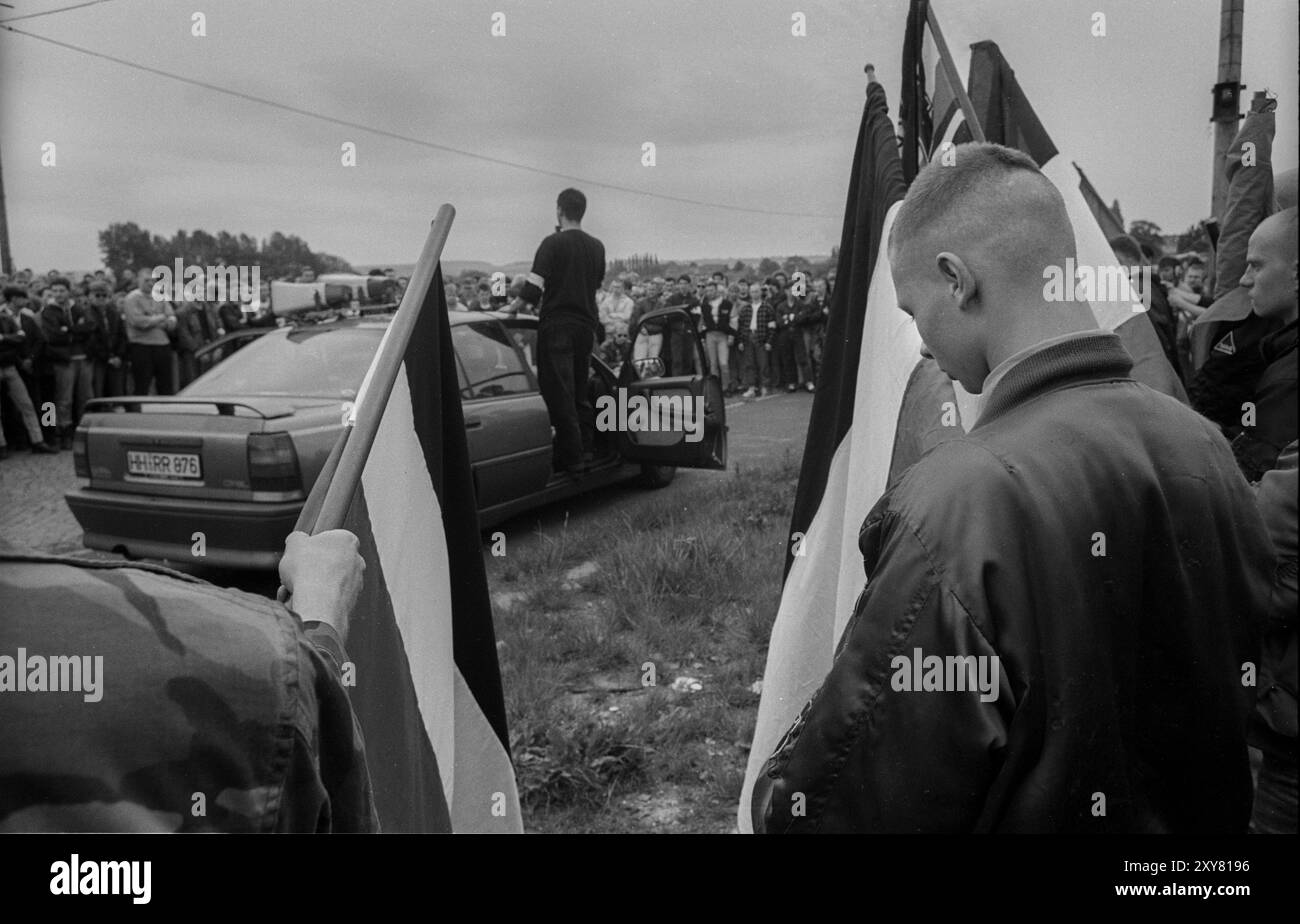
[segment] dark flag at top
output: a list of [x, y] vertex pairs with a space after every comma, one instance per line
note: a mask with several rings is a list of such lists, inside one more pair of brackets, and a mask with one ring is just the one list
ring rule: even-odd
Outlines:
[[[994, 41], [982, 41], [970, 46], [971, 61], [967, 92], [988, 141], [1019, 149], [1033, 158], [1062, 195], [1075, 230], [1078, 267], [1107, 267], [1118, 262], [1081, 189], [1080, 176], [1069, 158], [1059, 152], [1023, 92], [1014, 73]], [[1155, 330], [1137, 295], [1133, 298], [1114, 298], [1090, 302], [1100, 327], [1115, 331], [1134, 362], [1132, 378], [1186, 403], [1186, 394], [1179, 378], [1167, 360]]]

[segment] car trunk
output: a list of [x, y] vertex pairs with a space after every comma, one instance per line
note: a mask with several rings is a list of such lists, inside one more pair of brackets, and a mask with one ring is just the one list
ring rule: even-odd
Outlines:
[[[77, 433], [78, 473], [89, 478], [90, 489], [150, 495], [156, 497], [251, 501], [285, 501], [306, 496], [292, 432], [308, 427], [318, 415], [298, 415], [294, 404], [278, 399], [110, 399], [98, 401], [90, 407]], [[338, 402], [329, 402], [328, 420], [336, 431], [339, 425]]]

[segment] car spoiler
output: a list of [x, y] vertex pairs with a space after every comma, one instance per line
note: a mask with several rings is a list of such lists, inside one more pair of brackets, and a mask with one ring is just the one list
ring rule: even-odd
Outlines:
[[140, 412], [142, 405], [155, 405], [174, 406], [168, 410], [173, 413], [187, 413], [180, 408], [187, 406], [215, 406], [219, 416], [246, 416], [237, 414], [236, 408], [241, 408], [251, 411], [254, 416], [269, 420], [293, 415], [295, 408], [284, 402], [250, 399], [239, 400], [173, 396], [134, 396], [130, 397], [97, 398], [87, 401], [85, 412], [106, 412], [123, 413], [133, 410]]

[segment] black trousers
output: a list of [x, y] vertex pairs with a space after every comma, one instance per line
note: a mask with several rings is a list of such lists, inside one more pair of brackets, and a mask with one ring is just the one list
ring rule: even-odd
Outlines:
[[156, 383], [156, 394], [160, 396], [172, 395], [175, 391], [173, 371], [173, 351], [169, 345], [151, 345], [132, 343], [129, 349], [134, 387], [134, 394], [139, 396], [148, 394], [151, 382]]
[[591, 327], [579, 322], [560, 321], [539, 325], [538, 344], [538, 372], [540, 389], [556, 434], [555, 465], [558, 470], [572, 468], [581, 465], [584, 448], [591, 448], [594, 434], [588, 432], [584, 422], [593, 419], [587, 385], [595, 336]]

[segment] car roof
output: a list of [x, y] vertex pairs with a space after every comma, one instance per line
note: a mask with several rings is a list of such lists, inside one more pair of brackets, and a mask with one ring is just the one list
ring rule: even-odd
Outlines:
[[[355, 317], [342, 317], [316, 322], [309, 322], [302, 320], [291, 320], [278, 330], [289, 332], [308, 329], [322, 330], [345, 327], [357, 327], [365, 329], [385, 329], [393, 319], [395, 312], [391, 311]], [[467, 312], [448, 312], [449, 322], [454, 327], [483, 320], [488, 318], [500, 321], [513, 321], [518, 318], [529, 324], [536, 324], [536, 318], [526, 315], [516, 316], [505, 312], [495, 311], [471, 311]]]

